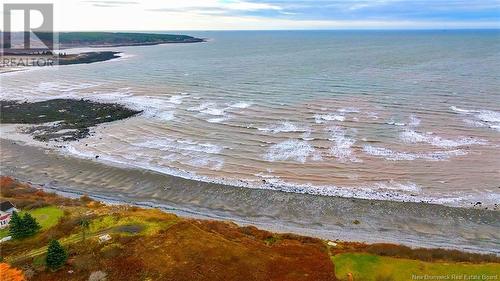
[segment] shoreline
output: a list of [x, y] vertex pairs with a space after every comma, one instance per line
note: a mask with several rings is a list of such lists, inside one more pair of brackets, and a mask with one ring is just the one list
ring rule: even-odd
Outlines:
[[[108, 165], [129, 168], [143, 169], [159, 173], [190, 180], [199, 181], [210, 184], [217, 184], [261, 190], [270, 190], [281, 192], [318, 196], [352, 198], [367, 200], [381, 200], [386, 201], [434, 204], [456, 208], [481, 209], [499, 211], [496, 193], [491, 194], [482, 192], [461, 193], [457, 192], [443, 193], [431, 192], [416, 194], [404, 189], [376, 188], [379, 181], [371, 185], [355, 184], [343, 186], [331, 185], [317, 185], [280, 181], [276, 182], [263, 177], [261, 181], [253, 181], [242, 179], [232, 179], [221, 177], [211, 177], [197, 174], [188, 170], [184, 170], [168, 167], [149, 165], [145, 166], [115, 158], [90, 153], [84, 150], [78, 150], [70, 145], [72, 143], [62, 142], [45, 144], [30, 140], [30, 135], [20, 134], [15, 128], [15, 123], [13, 127], [2, 129], [3, 133], [9, 135], [3, 139], [20, 140], [29, 145], [36, 147], [50, 147], [60, 154], [69, 155], [76, 158], [93, 160], [97, 156], [100, 162]], [[107, 98], [97, 95], [83, 97], [88, 101], [105, 104], [115, 103], [131, 110], [140, 111], [148, 110], [140, 104], [132, 103], [124, 99], [115, 102]], [[102, 132], [105, 126], [98, 125], [91, 128], [93, 140], [105, 139], [106, 135]], [[82, 98], [73, 94], [57, 98], [72, 100], [79, 100]], [[142, 113], [134, 116], [133, 120], [139, 120], [146, 116]], [[18, 99], [13, 100], [25, 102], [36, 102], [40, 100]], [[121, 125], [123, 120], [113, 121], [110, 126]], [[391, 181], [381, 181], [380, 183], [391, 185]], [[40, 101], [49, 101], [56, 98], [44, 98]], [[21, 131], [29, 130], [25, 126]]]
[[[144, 280], [144, 276], [153, 276], [152, 280], [186, 280], [198, 279], [203, 275], [203, 280], [269, 280], [270, 275], [272, 280], [346, 280], [344, 276], [356, 276], [356, 280], [366, 280], [374, 276], [386, 276], [383, 272], [391, 272], [392, 280], [405, 280], [411, 276], [427, 274], [470, 274], [474, 272], [494, 278], [499, 266], [500, 256], [493, 254], [479, 254], [436, 248], [410, 247], [394, 244], [380, 243], [370, 244], [337, 240], [333, 241], [289, 233], [270, 232], [253, 226], [244, 226], [228, 221], [182, 217], [156, 208], [144, 207], [97, 201], [85, 195], [65, 197], [29, 183], [2, 176], [0, 180], [1, 198], [16, 205], [21, 212], [32, 215], [41, 226], [29, 240], [12, 238], [0, 244], [3, 268], [19, 268], [33, 280], [87, 280], [87, 276], [93, 276], [97, 270], [112, 280]], [[62, 266], [61, 270], [46, 270], [51, 266], [40, 261], [51, 249], [43, 246], [55, 238], [68, 254], [68, 259]], [[368, 258], [376, 262], [362, 268], [354, 264], [363, 262]], [[90, 226], [82, 234], [80, 224], [84, 220]], [[2, 229], [1, 237], [6, 237], [9, 233]], [[139, 260], [130, 257], [144, 257]]]
[[59, 49], [63, 50], [79, 48], [109, 48], [126, 47], [147, 46], [151, 46], [167, 44], [184, 44], [203, 43], [208, 42], [208, 38], [196, 38], [200, 40], [198, 41], [194, 40], [194, 41], [177, 42], [173, 41], [169, 42], [161, 42], [139, 43], [135, 43], [137, 44], [129, 43], [118, 44], [100, 45], [83, 45], [67, 46], [63, 46]]
[[[102, 165], [126, 169], [136, 169], [197, 182], [227, 186], [238, 188], [288, 193], [299, 195], [340, 198], [347, 199], [401, 203], [433, 205], [452, 208], [492, 211], [500, 213], [499, 206], [494, 200], [482, 200], [476, 197], [471, 197], [467, 201], [461, 197], [438, 197], [426, 195], [417, 196], [388, 190], [367, 190], [362, 186], [319, 186], [289, 182], [276, 183], [263, 179], [261, 183], [254, 183], [240, 179], [232, 179], [208, 177], [188, 171], [171, 168], [159, 168], [155, 166], [142, 166], [132, 163], [119, 161], [102, 155], [96, 155], [75, 150], [68, 141], [46, 142], [37, 141], [29, 132], [36, 124], [3, 124], [4, 128], [0, 130], [0, 134], [6, 134], [10, 136], [0, 138], [9, 141], [19, 141], [28, 146], [36, 148], [51, 149], [53, 153], [63, 156], [72, 157], [76, 159], [93, 161], [98, 160]], [[101, 129], [106, 123], [91, 126], [91, 137], [97, 140], [106, 138]], [[143, 113], [141, 107], [136, 107], [124, 102], [117, 102], [116, 104], [140, 113], [130, 118], [140, 118]], [[114, 103], [89, 96], [86, 100], [96, 103], [109, 104]], [[115, 125], [128, 119], [116, 120], [109, 124]], [[78, 101], [72, 97], [67, 99]]]
[[[59, 58], [56, 66], [63, 66], [72, 65], [87, 64], [110, 61], [122, 58], [123, 56], [123, 52], [117, 51], [90, 51], [73, 54], [71, 54], [69, 58], [63, 57]], [[178, 42], [145, 43], [129, 44], [99, 45], [78, 45], [66, 47], [63, 47], [59, 50], [83, 49], [115, 48], [124, 47], [151, 46], [169, 44], [183, 44], [204, 43], [209, 41], [205, 38], [201, 38], [200, 41]], [[22, 66], [4, 66], [0, 67], [0, 76], [11, 73], [20, 72], [30, 70], [41, 66], [29, 65], [24, 65]], [[11, 57], [25, 59], [27, 56], [20, 55], [12, 56], [6, 55], [6, 57]], [[47, 67], [46, 65], [41, 67]]]
[[[487, 196], [489, 194], [472, 194], [459, 196], [455, 194], [422, 194], [418, 195], [402, 192], [398, 190], [381, 190], [368, 188], [363, 185], [342, 186], [330, 185], [315, 185], [290, 182], [276, 182], [263, 178], [261, 182], [254, 182], [242, 179], [229, 179], [222, 177], [211, 177], [197, 174], [193, 172], [169, 167], [160, 167], [149, 165], [145, 166], [123, 161], [103, 155], [92, 154], [84, 151], [80, 151], [71, 146], [71, 142], [55, 138], [56, 142], [37, 141], [37, 135], [31, 132], [37, 132], [37, 126], [41, 128], [47, 127], [52, 131], [55, 124], [39, 122], [35, 117], [33, 124], [4, 124], [0, 132], [7, 135], [1, 138], [14, 141], [21, 141], [28, 146], [48, 148], [52, 149], [55, 153], [86, 160], [96, 160], [108, 166], [145, 170], [152, 172], [208, 184], [218, 184], [226, 186], [259, 190], [266, 190], [289, 193], [349, 199], [384, 201], [405, 203], [430, 204], [455, 208], [473, 209], [499, 211], [497, 201]], [[138, 113], [131, 116], [133, 120], [144, 117], [145, 108], [121, 100], [116, 102], [97, 96], [84, 97], [85, 102], [97, 104], [104, 107], [109, 106], [117, 106], [127, 110], [134, 111]], [[82, 98], [74, 96], [69, 96], [49, 99], [33, 100], [2, 100], [2, 102], [23, 102], [32, 105], [36, 103], [48, 103], [55, 102], [59, 99], [74, 103], [82, 102]], [[85, 137], [91, 137], [95, 140], [107, 138], [102, 129], [106, 126], [105, 120], [102, 124], [88, 117], [88, 123], [94, 122], [94, 125], [89, 127], [91, 133]], [[108, 124], [115, 126], [125, 123], [129, 118], [123, 120], [119, 118]], [[56, 110], [55, 115], [59, 114]]]
[[38, 183], [44, 188], [68, 194], [86, 194], [99, 200], [112, 201], [146, 207], [158, 208], [184, 216], [228, 220], [244, 225], [251, 225], [278, 232], [289, 232], [334, 240], [395, 243], [410, 246], [446, 248], [472, 252], [499, 254], [498, 247], [499, 236], [495, 230], [499, 228], [500, 215], [499, 211], [447, 207], [442, 205], [321, 196], [305, 194], [289, 193], [271, 190], [246, 188], [196, 181], [139, 169], [120, 167], [115, 167], [91, 160], [81, 159], [30, 146], [24, 146], [1, 138], [2, 152], [2, 175], [12, 176], [20, 180]]
[[[108, 43], [99, 43], [99, 40], [94, 42], [87, 38], [82, 41], [67, 43], [61, 43], [59, 50], [84, 49], [115, 48], [126, 47], [149, 46], [168, 44], [179, 44], [202, 43], [208, 42], [208, 38], [199, 38], [183, 35], [179, 35], [180, 39], [158, 39], [154, 41], [138, 42]], [[45, 63], [49, 61], [57, 61], [57, 65], [65, 65], [86, 64], [113, 60], [122, 57], [122, 52], [112, 51], [89, 51], [79, 53], [55, 57], [39, 59]], [[35, 65], [24, 65], [23, 59], [27, 62], [34, 57], [41, 56], [32, 54], [28, 55], [24, 54], [9, 53], [3, 54], [0, 55], [4, 60], [12, 60], [15, 65], [5, 65], [5, 61], [0, 68], [0, 75], [15, 72], [29, 70], [37, 66]], [[121, 33], [97, 33], [103, 41], [105, 36], [120, 36], [124, 35], [133, 36], [155, 36], [159, 37], [166, 36], [172, 36], [174, 35], [162, 34]], [[76, 33], [69, 32], [64, 35], [74, 36]], [[80, 36], [86, 36], [83, 32]], [[125, 40], [121, 36], [120, 40]]]

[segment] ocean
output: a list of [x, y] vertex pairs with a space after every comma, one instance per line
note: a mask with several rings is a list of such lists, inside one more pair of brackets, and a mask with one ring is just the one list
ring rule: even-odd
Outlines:
[[450, 206], [472, 207], [478, 203], [495, 208], [500, 200], [500, 32], [496, 30], [451, 31], [260, 31], [182, 32], [189, 35], [207, 38], [207, 43], [108, 48], [123, 52], [121, 59], [91, 64], [64, 66], [1, 75], [1, 99], [42, 100], [57, 98], [80, 98], [119, 103], [144, 111], [140, 116], [98, 126], [91, 137], [75, 142], [53, 144], [60, 153], [91, 159], [108, 164], [135, 167], [196, 180], [256, 189], [268, 189], [303, 194], [433, 203]]

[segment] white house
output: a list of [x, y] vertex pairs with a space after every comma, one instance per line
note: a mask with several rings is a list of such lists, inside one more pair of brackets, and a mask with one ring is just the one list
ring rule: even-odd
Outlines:
[[18, 211], [17, 210], [13, 204], [9, 201], [3, 201], [5, 202], [0, 202], [0, 229], [3, 228], [7, 227], [10, 221], [11, 216], [14, 211]]

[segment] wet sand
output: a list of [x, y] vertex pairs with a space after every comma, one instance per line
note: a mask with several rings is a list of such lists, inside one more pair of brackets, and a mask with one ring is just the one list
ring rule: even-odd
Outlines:
[[288, 193], [270, 190], [250, 189], [195, 181], [139, 169], [111, 166], [96, 160], [87, 160], [61, 155], [49, 150], [18, 144], [10, 140], [1, 139], [1, 174], [41, 185], [45, 188], [71, 195], [87, 194], [104, 201], [115, 201], [144, 206], [157, 207], [184, 216], [203, 218], [230, 220], [243, 225], [250, 224], [273, 231], [290, 232], [335, 240], [397, 243], [417, 247], [439, 247], [478, 252], [500, 254], [500, 212], [496, 211], [465, 208], [456, 208], [424, 203], [411, 203], [355, 199]]

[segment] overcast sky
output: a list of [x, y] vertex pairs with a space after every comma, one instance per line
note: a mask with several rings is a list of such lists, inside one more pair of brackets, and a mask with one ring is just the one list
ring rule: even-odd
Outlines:
[[[165, 30], [220, 30], [267, 29], [421, 29], [472, 28], [500, 28], [500, 0], [317, 0], [149, 0], [45, 0], [13, 1], [5, 0], [4, 3], [54, 3], [56, 30], [65, 31], [92, 30], [140, 30], [144, 31]], [[32, 19], [34, 28], [41, 21], [41, 17], [34, 12]], [[14, 26], [21, 27], [22, 17], [14, 15]]]

